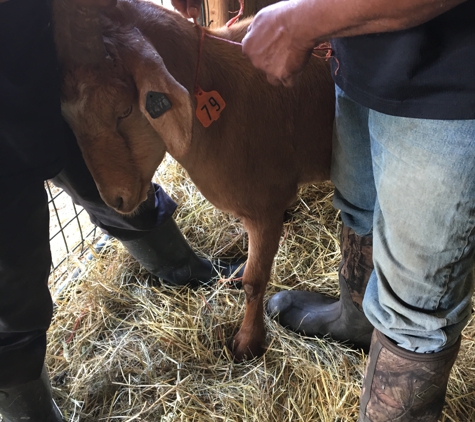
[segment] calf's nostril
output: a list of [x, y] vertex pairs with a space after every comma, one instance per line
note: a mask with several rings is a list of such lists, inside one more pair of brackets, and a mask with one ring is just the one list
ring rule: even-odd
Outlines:
[[121, 210], [122, 207], [123, 209], [124, 202], [123, 198], [119, 196], [120, 197], [116, 197], [115, 202], [115, 206], [113, 207], [117, 210]]

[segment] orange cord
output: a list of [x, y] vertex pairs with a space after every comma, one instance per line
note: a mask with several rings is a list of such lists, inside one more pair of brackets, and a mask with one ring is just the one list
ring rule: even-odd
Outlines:
[[[312, 56], [322, 59], [328, 60], [332, 58], [336, 61], [337, 65], [337, 67], [334, 73], [336, 75], [340, 67], [339, 61], [336, 57], [332, 55], [333, 51], [330, 42], [325, 42], [320, 44], [313, 49]], [[317, 51], [326, 51], [326, 55], [322, 56], [315, 53]]]
[[[226, 27], [228, 27], [228, 28], [232, 25], [243, 15], [244, 11], [244, 0], [239, 0], [240, 6], [240, 8], [237, 15], [231, 19], [226, 23]], [[233, 13], [237, 13], [235, 12], [230, 12]]]
[[69, 344], [72, 340], [80, 324], [83, 317], [85, 316], [86, 312], [87, 311], [83, 311], [80, 315], [76, 320], [70, 335], [69, 336], [66, 340], [66, 344]]

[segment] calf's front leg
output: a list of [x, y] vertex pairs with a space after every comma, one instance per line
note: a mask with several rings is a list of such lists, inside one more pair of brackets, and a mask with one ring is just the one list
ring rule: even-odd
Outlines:
[[246, 306], [245, 315], [239, 331], [231, 342], [231, 348], [235, 361], [240, 361], [263, 355], [265, 348], [264, 310], [263, 298], [270, 275], [274, 257], [279, 247], [279, 241], [283, 225], [283, 213], [278, 216], [265, 220], [254, 220], [246, 219], [242, 221], [249, 235], [249, 245], [248, 258], [242, 281], [246, 299]]

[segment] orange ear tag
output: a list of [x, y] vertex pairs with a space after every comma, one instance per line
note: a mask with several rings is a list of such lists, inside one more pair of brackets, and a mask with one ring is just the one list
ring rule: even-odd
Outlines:
[[197, 101], [196, 116], [201, 123], [205, 127], [209, 127], [212, 122], [218, 120], [223, 109], [225, 108], [226, 104], [220, 95], [217, 91], [212, 91], [208, 92], [204, 91], [199, 87], [196, 87], [195, 96]]

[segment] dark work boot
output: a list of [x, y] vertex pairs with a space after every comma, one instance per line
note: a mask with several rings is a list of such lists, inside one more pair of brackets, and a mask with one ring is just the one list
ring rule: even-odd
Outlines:
[[450, 371], [456, 359], [460, 346], [460, 339], [451, 347], [436, 353], [427, 353], [423, 354], [408, 351], [399, 347], [379, 331], [374, 330], [361, 394], [359, 422], [388, 422], [392, 421], [405, 422], [437, 422], [442, 412]]
[[341, 236], [341, 248], [342, 260], [339, 270], [340, 301], [315, 292], [297, 291], [282, 291], [273, 296], [268, 302], [267, 311], [283, 325], [296, 332], [309, 336], [323, 336], [328, 335], [335, 340], [349, 343], [368, 352], [373, 327], [364, 314], [362, 308], [362, 300], [373, 268], [372, 257], [372, 236], [359, 237], [351, 228], [343, 226]]
[[52, 398], [50, 382], [44, 366], [40, 379], [16, 387], [0, 389], [0, 413], [3, 417], [5, 422], [63, 422], [62, 416]]
[[244, 271], [244, 267], [241, 262], [237, 263], [226, 263], [221, 261], [211, 262], [196, 255], [189, 245], [171, 216], [162, 224], [143, 237], [136, 240], [121, 241], [134, 258], [146, 269], [152, 274], [163, 280], [167, 284], [177, 286], [186, 286], [195, 287], [205, 284], [209, 284], [215, 277], [240, 279]]

